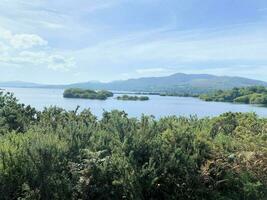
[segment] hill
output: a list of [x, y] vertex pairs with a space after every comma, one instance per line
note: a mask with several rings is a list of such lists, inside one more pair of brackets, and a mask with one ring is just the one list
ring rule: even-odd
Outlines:
[[77, 88], [99, 90], [99, 89], [104, 90], [127, 91], [144, 92], [165, 92], [179, 94], [199, 94], [209, 92], [213, 90], [224, 89], [231, 89], [234, 87], [245, 87], [257, 85], [262, 86], [267, 86], [266, 82], [245, 78], [239, 77], [223, 76], [219, 76], [204, 74], [189, 74], [177, 73], [172, 75], [163, 77], [151, 77], [132, 79], [111, 82], [107, 83], [97, 82], [89, 82], [79, 83], [64, 85], [44, 85], [28, 83], [20, 82], [15, 84], [11, 82], [13, 84], [7, 83], [0, 83], [0, 87], [13, 87], [14, 85], [17, 87], [30, 87], [53, 88]]
[[99, 89], [113, 90], [124, 91], [130, 91], [143, 92], [141, 91], [150, 92], [165, 92], [181, 94], [187, 93], [192, 94], [196, 94], [208, 92], [212, 90], [225, 89], [231, 89], [234, 87], [245, 87], [257, 85], [263, 86], [267, 86], [266, 82], [255, 80], [239, 77], [221, 76], [217, 76], [205, 74], [188, 74], [179, 73], [168, 76], [162, 77], [150, 77], [144, 78], [132, 79], [121, 81], [114, 81], [109, 83], [89, 82], [73, 84], [64, 87], [69, 87]]
[[20, 81], [9, 81], [5, 82], [0, 82], [0, 87], [7, 87], [22, 88], [31, 88], [42, 87], [45, 85], [35, 83]]

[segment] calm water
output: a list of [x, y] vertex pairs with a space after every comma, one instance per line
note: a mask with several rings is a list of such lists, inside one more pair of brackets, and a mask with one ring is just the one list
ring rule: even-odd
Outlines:
[[64, 99], [62, 95], [64, 90], [58, 89], [43, 89], [21, 88], [4, 88], [8, 91], [13, 92], [20, 102], [34, 107], [39, 110], [41, 110], [45, 107], [54, 106], [59, 106], [68, 110], [74, 110], [79, 105], [81, 109], [88, 108], [97, 116], [100, 117], [104, 110], [109, 111], [116, 109], [125, 111], [132, 117], [139, 117], [143, 114], [149, 115], [153, 115], [158, 118], [160, 117], [172, 115], [184, 115], [182, 116], [196, 115], [200, 117], [211, 116], [216, 116], [222, 113], [230, 111], [235, 112], [255, 112], [260, 116], [267, 117], [267, 108], [241, 104], [237, 104], [214, 102], [205, 102], [196, 98], [178, 97], [172, 97], [150, 96], [150, 100], [145, 102], [135, 101], [119, 101], [114, 98], [119, 95], [117, 95], [105, 101], [78, 99]]

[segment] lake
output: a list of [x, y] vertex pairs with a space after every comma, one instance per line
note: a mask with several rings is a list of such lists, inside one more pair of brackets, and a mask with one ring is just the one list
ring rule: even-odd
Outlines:
[[67, 99], [63, 98], [63, 89], [48, 89], [26, 88], [2, 88], [8, 91], [13, 92], [20, 102], [34, 107], [38, 110], [41, 110], [45, 107], [54, 106], [58, 106], [68, 110], [74, 110], [78, 105], [82, 109], [89, 108], [96, 116], [101, 117], [104, 110], [109, 111], [116, 109], [119, 110], [123, 110], [132, 117], [139, 117], [143, 114], [155, 116], [157, 118], [173, 115], [180, 115], [184, 116], [197, 115], [198, 117], [217, 116], [225, 112], [231, 111], [232, 112], [254, 112], [260, 116], [267, 117], [267, 108], [250, 105], [215, 102], [208, 102], [202, 101], [196, 98], [186, 97], [171, 97], [165, 96], [165, 97], [153, 95], [147, 95], [151, 99], [148, 101], [119, 101], [114, 98], [120, 94], [115, 94], [115, 96], [105, 101], [81, 99]]

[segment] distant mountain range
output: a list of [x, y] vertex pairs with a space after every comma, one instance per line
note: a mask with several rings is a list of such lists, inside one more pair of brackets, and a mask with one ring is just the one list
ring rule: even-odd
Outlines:
[[0, 82], [0, 87], [8, 87], [23, 88], [36, 88], [46, 86], [42, 84], [40, 84], [27, 82], [19, 81], [9, 81], [7, 82]]
[[151, 77], [132, 79], [127, 80], [115, 81], [107, 83], [97, 82], [87, 82], [71, 84], [63, 85], [45, 85], [33, 83], [21, 82], [17, 81], [13, 82], [0, 82], [0, 87], [9, 87], [44, 88], [80, 88], [101, 89], [121, 91], [148, 92], [163, 92], [181, 94], [198, 94], [206, 92], [213, 90], [222, 89], [230, 89], [234, 87], [245, 87], [249, 86], [258, 85], [267, 86], [267, 82], [245, 78], [239, 77], [223, 76], [219, 76], [204, 74], [189, 74], [177, 73], [172, 75], [163, 77]]

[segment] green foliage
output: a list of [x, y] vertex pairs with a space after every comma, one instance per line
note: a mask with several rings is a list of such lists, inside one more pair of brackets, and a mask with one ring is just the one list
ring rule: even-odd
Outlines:
[[113, 93], [105, 90], [96, 91], [92, 90], [75, 88], [69, 88], [71, 89], [66, 89], [63, 94], [64, 98], [75, 98], [92, 99], [105, 100], [109, 97], [112, 97], [113, 95]]
[[18, 103], [18, 100], [10, 93], [4, 93], [0, 90], [0, 135], [6, 133], [6, 131], [16, 130], [20, 132], [25, 132], [30, 125], [30, 124], [35, 123], [35, 122], [37, 118], [37, 111], [29, 106], [26, 106], [23, 104]]
[[118, 95], [117, 100], [130, 101], [148, 101], [149, 99], [149, 97], [147, 96], [136, 96], [122, 95], [124, 96], [119, 96]]
[[267, 104], [267, 92], [264, 94], [254, 94], [250, 96], [250, 103], [253, 104]]
[[[139, 119], [128, 117], [125, 112], [115, 111], [103, 113], [103, 117], [99, 121], [88, 109], [78, 113], [78, 107], [74, 112], [55, 107], [50, 107], [37, 114], [37, 118], [24, 115], [28, 125], [21, 130], [11, 124], [5, 129], [0, 137], [0, 199], [6, 200], [13, 199], [39, 199], [43, 200], [58, 199], [186, 199], [204, 200], [247, 199], [263, 200], [267, 198], [267, 175], [266, 171], [267, 161], [267, 119], [258, 118], [255, 114], [227, 113], [217, 117], [200, 119], [193, 117], [167, 117], [157, 120], [152, 117], [143, 116]], [[2, 94], [0, 98], [6, 98], [1, 105], [0, 109], [4, 108], [18, 117], [22, 117], [10, 108], [17, 107], [21, 108], [15, 99]], [[0, 113], [0, 117], [5, 118], [10, 115]], [[13, 103], [7, 104], [11, 99]]]
[[266, 88], [262, 86], [250, 86], [252, 87], [240, 88], [235, 88], [231, 90], [224, 91], [220, 90], [207, 94], [199, 95], [200, 99], [207, 101], [213, 101], [232, 102], [250, 104], [267, 104], [267, 88]]

